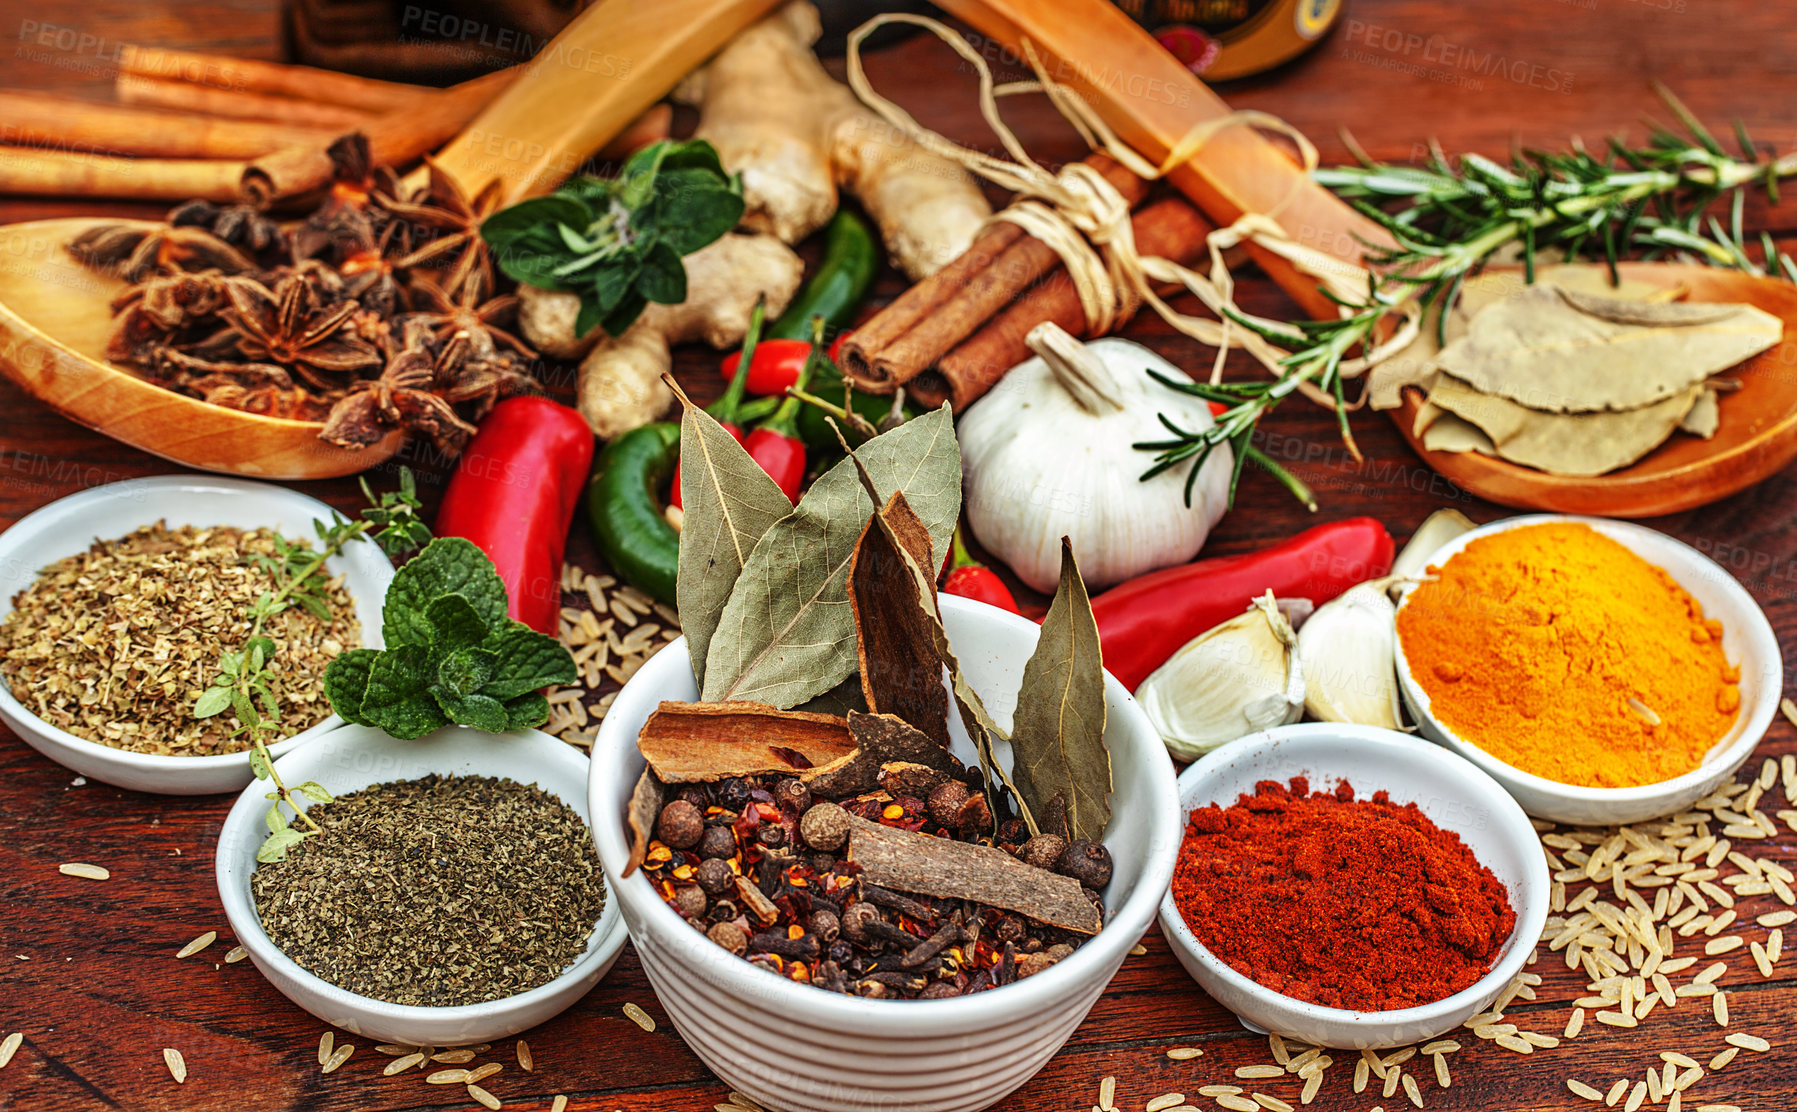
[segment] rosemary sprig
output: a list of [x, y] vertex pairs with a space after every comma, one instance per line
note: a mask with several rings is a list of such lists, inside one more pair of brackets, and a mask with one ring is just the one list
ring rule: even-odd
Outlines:
[[320, 828], [293, 800], [296, 793], [320, 803], [331, 799], [324, 787], [311, 782], [290, 789], [275, 770], [266, 742], [278, 730], [283, 711], [268, 679], [268, 670], [279, 649], [265, 631], [273, 618], [297, 605], [321, 621], [330, 621], [325, 564], [356, 539], [365, 537], [391, 557], [429, 542], [431, 532], [416, 512], [420, 507], [414, 474], [402, 467], [399, 488], [376, 497], [364, 478], [361, 487], [370, 504], [354, 522], [335, 515], [330, 523], [314, 520], [317, 546], [302, 545], [275, 535], [272, 554], [255, 554], [253, 558], [270, 577], [274, 587], [260, 594], [248, 611], [252, 629], [241, 648], [220, 653], [217, 675], [193, 708], [195, 718], [208, 718], [232, 709], [241, 724], [233, 733], [246, 733], [251, 743], [249, 762], [257, 778], [272, 781], [275, 790], [266, 797], [275, 802], [266, 821], [281, 851], [307, 834], [293, 829], [279, 805], [285, 802], [314, 833]]
[[[1568, 261], [1602, 260], [1614, 275], [1624, 254], [1650, 259], [1674, 255], [1797, 279], [1797, 266], [1762, 236], [1765, 263], [1756, 265], [1746, 251], [1741, 224], [1745, 190], [1757, 185], [1776, 203], [1779, 179], [1797, 172], [1797, 153], [1779, 157], [1735, 126], [1740, 158], [1733, 157], [1669, 90], [1655, 86], [1684, 131], [1653, 124], [1646, 144], [1633, 147], [1612, 136], [1600, 158], [1575, 140], [1569, 152], [1522, 149], [1505, 165], [1476, 154], [1462, 155], [1456, 166], [1434, 145], [1424, 166], [1385, 165], [1358, 154], [1360, 165], [1316, 170], [1314, 176], [1391, 234], [1392, 245], [1365, 245], [1370, 278], [1365, 299], [1344, 302], [1338, 319], [1273, 326], [1226, 310], [1228, 318], [1288, 350], [1272, 381], [1210, 384], [1161, 379], [1168, 387], [1229, 405], [1209, 429], [1188, 431], [1163, 418], [1172, 437], [1133, 445], [1155, 454], [1143, 480], [1190, 460], [1186, 492], [1188, 504], [1199, 468], [1219, 445], [1231, 444], [1237, 461], [1230, 502], [1251, 437], [1261, 418], [1307, 381], [1334, 397], [1343, 440], [1358, 459], [1343, 403], [1342, 362], [1353, 353], [1373, 350], [1382, 325], [1399, 313], [1439, 308], [1439, 329], [1466, 279], [1502, 249], [1519, 248], [1527, 280], [1533, 282], [1538, 254], [1552, 246]], [[1733, 208], [1729, 229], [1706, 213], [1712, 203], [1727, 195]]]

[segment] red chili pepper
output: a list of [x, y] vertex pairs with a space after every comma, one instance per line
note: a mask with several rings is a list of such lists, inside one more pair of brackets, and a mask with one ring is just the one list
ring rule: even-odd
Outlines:
[[1374, 518], [1358, 517], [1313, 527], [1273, 547], [1237, 556], [1214, 558], [1152, 572], [1111, 588], [1092, 601], [1106, 668], [1131, 691], [1189, 640], [1242, 612], [1252, 600], [1271, 589], [1278, 598], [1307, 598], [1319, 606], [1356, 584], [1388, 573], [1393, 557], [1393, 541], [1385, 527]]
[[1002, 580], [992, 569], [975, 561], [967, 551], [960, 528], [958, 526], [953, 535], [947, 576], [942, 588], [943, 592], [986, 603], [1013, 613], [1019, 613], [1014, 597]]
[[852, 335], [852, 329], [841, 332], [831, 344], [828, 351], [828, 355], [832, 363], [841, 366], [841, 352], [846, 342]]
[[[758, 343], [764, 319], [765, 299], [757, 301], [745, 336], [742, 351], [731, 357], [734, 362], [729, 368], [730, 383], [723, 395], [709, 406], [704, 410], [715, 419], [740, 443], [745, 443], [746, 436], [741, 425], [742, 402], [749, 375], [755, 367]], [[683, 508], [679, 464], [677, 460], [668, 502], [675, 508]], [[745, 354], [748, 358], [745, 365], [741, 359]]]
[[[811, 344], [804, 339], [764, 339], [755, 350], [746, 379], [747, 392], [760, 396], [784, 396], [787, 389], [796, 384], [811, 351]], [[740, 365], [740, 353], [733, 353], [724, 360], [721, 370], [724, 377], [733, 380]]]
[[[789, 396], [772, 415], [750, 432], [743, 442], [746, 451], [770, 476], [790, 500], [797, 501], [806, 470], [806, 446], [799, 434], [798, 423], [801, 402], [799, 398]], [[808, 384], [812, 370], [822, 349], [815, 343], [808, 346], [811, 354], [801, 368], [792, 389], [803, 391]]]
[[492, 410], [462, 454], [449, 483], [433, 529], [436, 535], [462, 537], [472, 542], [491, 558], [509, 594], [509, 615], [550, 636], [556, 635], [561, 596], [560, 579], [565, 541], [592, 459], [595, 438], [579, 412], [543, 397], [525, 396], [504, 400]]

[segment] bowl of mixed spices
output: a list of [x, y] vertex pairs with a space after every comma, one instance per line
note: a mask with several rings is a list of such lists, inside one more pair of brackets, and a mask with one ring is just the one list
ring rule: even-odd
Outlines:
[[452, 1046], [497, 1040], [544, 1022], [572, 1005], [610, 970], [627, 939], [618, 911], [608, 896], [587, 820], [585, 756], [540, 730], [516, 730], [498, 734], [453, 725], [409, 742], [372, 728], [350, 725], [275, 762], [274, 769], [297, 803], [292, 809], [270, 801], [263, 781], [244, 790], [221, 829], [216, 861], [218, 887], [230, 925], [261, 973], [289, 999], [332, 1026], [408, 1046]]
[[1776, 711], [1783, 680], [1782, 657], [1771, 625], [1747, 591], [1720, 565], [1687, 545], [1656, 531], [1626, 522], [1534, 514], [1491, 523], [1455, 539], [1432, 556], [1424, 580], [1407, 587], [1397, 614], [1397, 669], [1406, 704], [1425, 735], [1473, 761], [1503, 784], [1531, 815], [1555, 821], [1591, 825], [1635, 822], [1681, 810], [1727, 781], [1754, 750]]
[[254, 705], [270, 750], [278, 757], [341, 725], [323, 693], [323, 672], [331, 658], [348, 648], [381, 645], [381, 601], [394, 569], [380, 547], [358, 535], [343, 541], [342, 522], [326, 504], [294, 491], [246, 480], [162, 475], [93, 487], [32, 512], [0, 535], [0, 718], [33, 748], [79, 773], [124, 788], [168, 794], [207, 794], [237, 790], [252, 779], [247, 732], [228, 689], [240, 686]]
[[[1529, 818], [1494, 779], [1441, 747], [1386, 729], [1319, 722], [1275, 728], [1218, 749], [1189, 767], [1178, 779], [1186, 826], [1171, 886], [1160, 905], [1160, 924], [1179, 962], [1207, 992], [1251, 1027], [1322, 1047], [1369, 1049], [1417, 1043], [1452, 1030], [1499, 998], [1522, 970], [1546, 921], [1551, 883]], [[1320, 1067], [1301, 1096], [1308, 1104], [1321, 1082]]]

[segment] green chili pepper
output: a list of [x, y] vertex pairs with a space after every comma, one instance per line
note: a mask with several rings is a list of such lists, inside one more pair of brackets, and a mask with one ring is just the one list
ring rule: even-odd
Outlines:
[[839, 209], [826, 228], [823, 254], [815, 272], [781, 316], [764, 332], [764, 338], [811, 339], [811, 317], [822, 316], [830, 336], [850, 326], [876, 275], [883, 254], [868, 224], [854, 213]]
[[680, 425], [673, 422], [657, 422], [629, 431], [607, 444], [598, 455], [588, 490], [588, 512], [597, 546], [612, 569], [624, 580], [667, 605], [676, 605], [679, 535], [665, 517], [660, 490], [670, 479], [678, 457]]
[[[810, 450], [820, 456], [841, 455], [841, 447], [827, 420], [826, 412], [814, 405], [801, 406], [798, 418], [798, 432]], [[851, 409], [876, 426], [890, 414], [893, 400], [890, 395], [876, 395], [854, 390]], [[843, 404], [844, 386], [840, 376], [827, 376], [821, 371], [814, 375], [809, 394], [838, 408]], [[926, 411], [908, 400], [903, 408], [907, 420], [920, 416]], [[851, 446], [858, 446], [866, 439], [845, 426], [843, 431]]]

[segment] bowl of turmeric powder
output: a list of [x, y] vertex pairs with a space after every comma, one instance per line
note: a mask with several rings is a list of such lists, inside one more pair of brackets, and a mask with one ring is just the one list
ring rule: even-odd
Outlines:
[[1778, 706], [1783, 674], [1778, 642], [1762, 610], [1730, 572], [1697, 550], [1660, 532], [1626, 522], [1558, 515], [1530, 515], [1494, 522], [1456, 538], [1430, 557], [1428, 575], [1406, 588], [1398, 609], [1396, 664], [1404, 700], [1424, 735], [1472, 760], [1504, 785], [1528, 813], [1540, 818], [1578, 824], [1627, 824], [1683, 810], [1730, 778], [1757, 746]]

